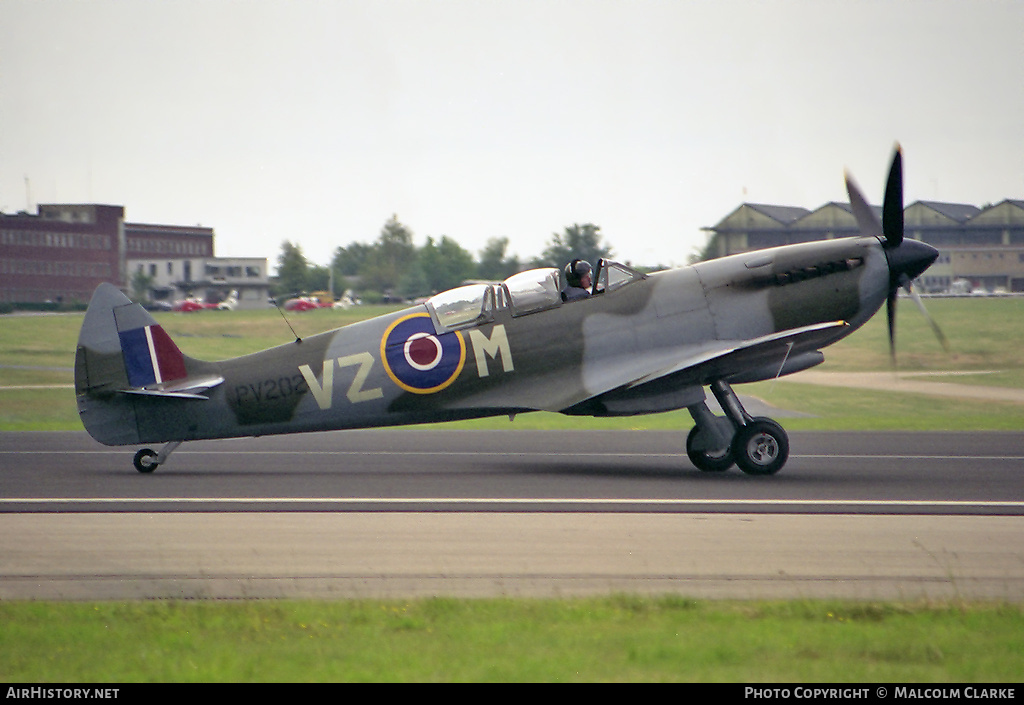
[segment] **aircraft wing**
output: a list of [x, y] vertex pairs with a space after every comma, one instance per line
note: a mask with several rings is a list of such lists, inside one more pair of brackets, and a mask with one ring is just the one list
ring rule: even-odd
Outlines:
[[779, 332], [746, 341], [722, 341], [717, 345], [698, 351], [670, 365], [631, 380], [626, 386], [632, 388], [687, 371], [698, 377], [704, 377], [706, 372], [722, 377], [728, 377], [773, 364], [778, 365], [780, 370], [787, 356], [817, 349], [834, 340], [837, 331], [850, 325], [844, 321], [833, 321]]
[[[745, 381], [770, 378], [782, 371], [785, 363], [803, 361], [802, 370], [821, 361], [822, 355], [816, 350], [840, 336], [840, 331], [849, 325], [844, 321], [832, 321], [780, 332], [748, 340], [710, 341], [685, 348], [654, 350], [626, 356], [613, 356], [585, 364], [582, 384], [567, 384], [564, 370], [510, 378], [500, 386], [447, 401], [448, 409], [478, 409], [482, 408], [532, 410], [560, 412], [608, 395], [633, 397], [660, 394], [661, 390], [703, 386], [714, 379]], [[814, 354], [811, 363], [806, 356], [797, 361], [796, 356]], [[797, 371], [787, 366], [786, 372]]]

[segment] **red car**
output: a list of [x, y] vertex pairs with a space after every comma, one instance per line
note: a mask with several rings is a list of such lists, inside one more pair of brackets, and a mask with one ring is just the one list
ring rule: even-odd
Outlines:
[[216, 304], [207, 304], [195, 299], [185, 299], [174, 304], [173, 310], [181, 312], [192, 312], [207, 309], [216, 308]]
[[299, 297], [287, 300], [284, 305], [285, 310], [294, 311], [307, 311], [318, 308], [325, 307], [329, 307], [329, 305], [322, 304], [314, 297]]

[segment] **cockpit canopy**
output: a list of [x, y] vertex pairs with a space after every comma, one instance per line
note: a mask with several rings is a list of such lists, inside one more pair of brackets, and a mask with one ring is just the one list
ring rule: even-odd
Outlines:
[[562, 302], [560, 293], [562, 289], [559, 270], [554, 268], [542, 268], [520, 272], [505, 280], [502, 285], [509, 297], [513, 316], [520, 316], [541, 311], [559, 306]]
[[451, 330], [483, 322], [490, 318], [488, 312], [493, 312], [495, 294], [493, 285], [483, 284], [471, 284], [443, 292], [432, 297], [425, 303], [432, 310], [437, 323], [445, 329]]
[[[493, 319], [496, 311], [508, 309], [514, 318], [551, 309], [564, 305], [561, 293], [564, 286], [562, 271], [555, 268], [539, 268], [518, 273], [499, 283], [480, 283], [470, 284], [440, 293], [431, 298], [425, 303], [440, 330], [455, 330], [481, 324]], [[645, 275], [619, 263], [602, 259], [598, 261], [593, 291], [595, 295], [608, 293], [646, 277]]]

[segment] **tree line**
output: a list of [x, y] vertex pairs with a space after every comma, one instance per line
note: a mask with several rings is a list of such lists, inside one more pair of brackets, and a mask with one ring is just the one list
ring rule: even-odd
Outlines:
[[417, 247], [413, 241], [413, 233], [393, 215], [383, 226], [376, 241], [369, 243], [355, 242], [335, 249], [329, 266], [317, 265], [307, 260], [299, 244], [288, 241], [283, 242], [273, 289], [275, 296], [330, 290], [337, 296], [351, 289], [367, 302], [395, 299], [410, 299], [427, 296], [458, 286], [468, 280], [502, 280], [522, 270], [537, 267], [562, 267], [573, 258], [582, 258], [594, 265], [599, 257], [612, 257], [611, 248], [603, 241], [599, 226], [592, 224], [575, 224], [552, 236], [543, 252], [535, 258], [523, 261], [508, 252], [509, 240], [503, 237], [489, 239], [476, 257], [449, 236], [428, 237], [424, 245]]

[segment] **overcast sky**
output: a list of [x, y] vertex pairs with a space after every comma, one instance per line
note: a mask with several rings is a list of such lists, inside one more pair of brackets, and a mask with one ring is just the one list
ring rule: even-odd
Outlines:
[[0, 4], [0, 210], [9, 214], [44, 202], [124, 204], [129, 222], [213, 226], [218, 255], [267, 257], [274, 266], [283, 240], [297, 241], [310, 261], [326, 265], [337, 246], [374, 241], [392, 213], [414, 233], [417, 244], [448, 234], [476, 256], [492, 237], [509, 237], [511, 251], [524, 259], [540, 254], [553, 234], [574, 223], [597, 223], [617, 258], [637, 264], [681, 264], [706, 240], [703, 231], [744, 202], [804, 206], [847, 200], [843, 177], [848, 167], [872, 202], [879, 203], [894, 141], [904, 147], [907, 204], [919, 199], [982, 204], [1024, 197], [1024, 2], [1013, 0], [708, 1], [666, 0], [151, 0], [3, 0]]

